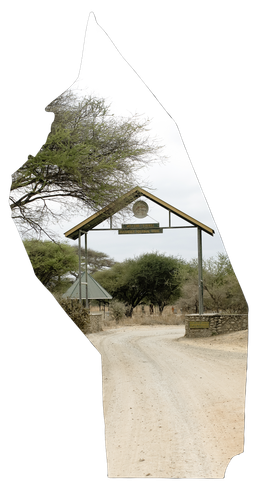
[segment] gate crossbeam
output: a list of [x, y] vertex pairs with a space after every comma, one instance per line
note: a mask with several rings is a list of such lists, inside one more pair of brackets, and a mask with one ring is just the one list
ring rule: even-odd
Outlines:
[[[136, 187], [106, 206], [101, 210], [96, 213], [66, 232], [64, 237], [74, 239], [72, 240], [79, 239], [79, 290], [80, 302], [82, 302], [82, 287], [81, 254], [81, 235], [85, 233], [85, 262], [86, 278], [87, 276], [87, 233], [90, 231], [113, 231], [120, 230], [120, 228], [112, 228], [112, 216], [120, 211], [138, 198], [144, 196], [165, 209], [169, 211], [169, 226], [159, 228], [163, 229], [197, 228], [198, 236], [198, 275], [199, 297], [199, 314], [203, 315], [203, 289], [202, 266], [202, 231], [212, 236], [215, 234], [214, 230], [206, 225], [197, 220], [139, 187]], [[171, 214], [174, 214], [191, 224], [187, 226], [171, 226]], [[110, 219], [110, 228], [96, 228], [99, 224], [108, 219]], [[88, 288], [86, 284], [86, 307], [88, 307]]]

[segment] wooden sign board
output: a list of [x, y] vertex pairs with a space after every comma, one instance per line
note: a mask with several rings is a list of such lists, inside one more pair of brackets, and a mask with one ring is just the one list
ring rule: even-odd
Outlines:
[[142, 223], [138, 224], [122, 224], [122, 229], [148, 229], [159, 228], [159, 223]]
[[190, 321], [189, 324], [189, 328], [209, 328], [209, 321]]
[[146, 223], [142, 224], [124, 224], [122, 225], [122, 229], [117, 231], [120, 234], [136, 234], [157, 233], [163, 233], [163, 229], [159, 227], [159, 223]]
[[163, 233], [163, 229], [157, 228], [159, 229], [139, 229], [119, 230], [118, 233], [121, 234], [139, 234], [156, 233]]

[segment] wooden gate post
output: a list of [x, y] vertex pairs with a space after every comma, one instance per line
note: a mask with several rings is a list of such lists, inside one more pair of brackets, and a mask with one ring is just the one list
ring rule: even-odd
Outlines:
[[78, 252], [79, 258], [79, 301], [81, 305], [82, 303], [82, 285], [81, 268], [81, 230], [79, 230], [78, 235], [78, 240], [79, 254]]
[[85, 305], [87, 309], [88, 307], [88, 284], [87, 267], [88, 263], [87, 250], [87, 233], [85, 233], [85, 274], [86, 280], [85, 278], [86, 298], [86, 303]]
[[198, 237], [198, 278], [199, 298], [199, 314], [203, 316], [203, 284], [202, 265], [202, 232], [201, 228], [197, 227]]

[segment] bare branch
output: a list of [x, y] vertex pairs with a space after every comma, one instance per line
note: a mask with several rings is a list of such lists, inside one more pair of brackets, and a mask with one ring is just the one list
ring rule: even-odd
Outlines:
[[51, 131], [46, 142], [35, 157], [29, 155], [26, 163], [13, 174], [10, 199], [10, 206], [13, 212], [13, 217], [35, 231], [44, 229], [50, 218], [55, 220], [55, 214], [45, 202], [58, 202], [68, 211], [66, 203], [67, 198], [71, 198], [71, 209], [83, 206], [95, 211], [99, 209], [140, 183], [137, 178], [139, 170], [152, 164], [155, 160], [160, 159], [160, 148], [154, 141], [150, 142], [148, 135], [148, 121], [137, 115], [130, 118], [119, 118], [110, 114], [110, 109], [103, 99], [99, 99], [90, 96], [79, 100], [73, 92], [66, 92], [50, 104], [46, 110], [55, 112], [55, 117]]

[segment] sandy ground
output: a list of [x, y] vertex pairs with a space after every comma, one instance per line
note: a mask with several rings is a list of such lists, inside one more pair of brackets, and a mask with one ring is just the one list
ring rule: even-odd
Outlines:
[[103, 401], [105, 424], [108, 477], [151, 477], [174, 478], [224, 478], [226, 469], [232, 457], [243, 452], [244, 434], [244, 414], [247, 348], [247, 332], [239, 332], [203, 339], [184, 339], [184, 326], [137, 326], [131, 327], [121, 327], [87, 335], [89, 339], [101, 354], [103, 374]]

